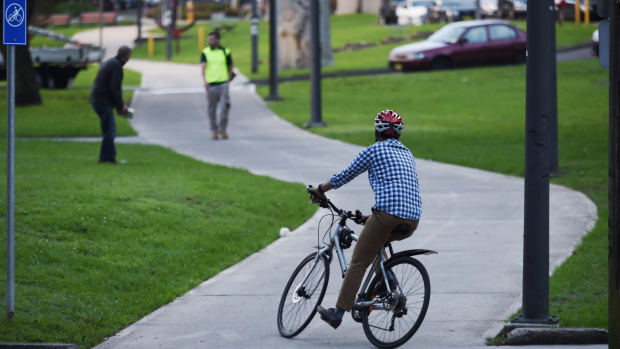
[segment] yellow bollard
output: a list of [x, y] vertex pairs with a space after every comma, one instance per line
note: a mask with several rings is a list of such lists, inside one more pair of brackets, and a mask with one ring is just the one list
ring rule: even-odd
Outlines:
[[575, 16], [575, 22], [576, 24], [580, 24], [580, 2], [579, 0], [575, 0], [574, 10]]
[[584, 23], [585, 25], [589, 25], [590, 23], [590, 0], [585, 0], [585, 4], [584, 19]]
[[205, 46], [205, 32], [204, 27], [199, 27], [198, 30], [198, 46], [199, 52], [202, 52], [204, 50]]
[[149, 57], [153, 57], [154, 55], [154, 38], [152, 34], [148, 36], [148, 53]]
[[194, 6], [193, 2], [192, 0], [188, 0], [186, 4], [186, 19], [188, 23], [193, 23], [195, 19]]

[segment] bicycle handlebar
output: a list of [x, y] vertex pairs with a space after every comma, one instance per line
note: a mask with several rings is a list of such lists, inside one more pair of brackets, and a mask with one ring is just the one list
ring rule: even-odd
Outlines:
[[[359, 221], [363, 216], [362, 212], [358, 209], [353, 213], [350, 211], [346, 211], [342, 210], [337, 207], [327, 198], [325, 205], [318, 205], [324, 208], [331, 207], [335, 211], [342, 217], [345, 216], [350, 219], [353, 219], [355, 223], [360, 224], [364, 224], [359, 222]], [[312, 186], [313, 185], [308, 185], [307, 192], [310, 194], [318, 197], [321, 201], [325, 201], [324, 199], [317, 196]]]

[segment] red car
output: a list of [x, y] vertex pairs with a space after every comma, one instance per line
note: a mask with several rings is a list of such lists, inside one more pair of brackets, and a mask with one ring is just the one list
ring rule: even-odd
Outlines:
[[428, 69], [446, 69], [454, 67], [462, 67], [501, 64], [525, 64], [526, 50], [526, 33], [508, 22], [499, 20], [474, 20], [453, 23], [443, 27], [424, 41], [397, 47], [392, 50], [388, 58], [390, 68], [394, 70], [401, 70], [406, 71]]

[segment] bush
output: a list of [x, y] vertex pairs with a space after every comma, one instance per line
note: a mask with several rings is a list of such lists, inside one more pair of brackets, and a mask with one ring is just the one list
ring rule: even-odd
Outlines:
[[54, 7], [54, 14], [58, 14], [62, 13], [64, 14], [68, 14], [72, 17], [79, 17], [80, 14], [84, 12], [91, 12], [98, 11], [98, 7], [90, 2], [82, 1], [78, 1], [80, 2], [60, 3]]

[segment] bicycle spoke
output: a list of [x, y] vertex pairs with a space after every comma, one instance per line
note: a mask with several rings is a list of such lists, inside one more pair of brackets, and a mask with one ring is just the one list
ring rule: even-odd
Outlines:
[[[396, 278], [400, 287], [393, 290], [395, 292], [394, 297], [405, 297], [405, 299], [398, 299], [397, 302], [406, 302], [393, 311], [375, 309], [371, 312], [365, 311], [365, 325], [364, 329], [371, 342], [377, 346], [392, 345], [396, 346], [401, 345], [413, 335], [419, 326], [419, 323], [428, 306], [428, 300], [426, 299], [428, 278], [427, 274], [423, 274], [419, 268], [416, 260], [403, 259], [403, 260], [390, 265], [389, 269]], [[370, 287], [375, 287], [379, 283], [380, 277], [376, 277]], [[376, 290], [372, 292], [376, 294]]]
[[314, 315], [317, 304], [323, 296], [325, 291], [328, 274], [327, 266], [325, 263], [325, 256], [316, 260], [316, 255], [311, 255], [297, 268], [294, 276], [292, 276], [282, 297], [279, 309], [278, 318], [278, 325], [281, 335], [288, 337], [293, 336], [299, 333], [309, 322]]

